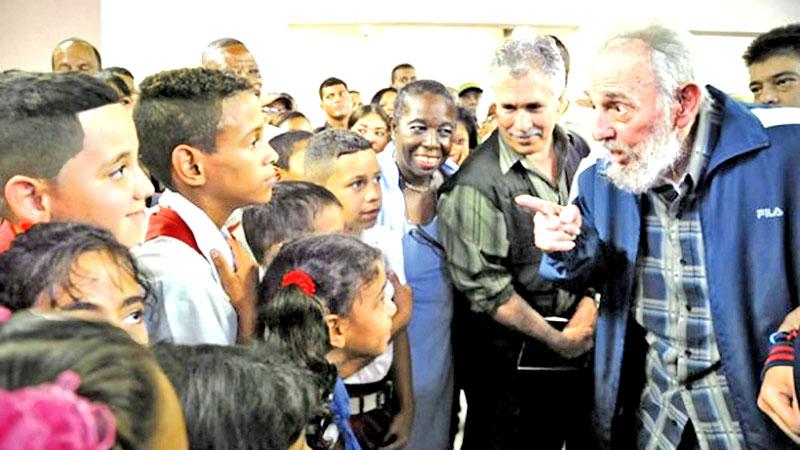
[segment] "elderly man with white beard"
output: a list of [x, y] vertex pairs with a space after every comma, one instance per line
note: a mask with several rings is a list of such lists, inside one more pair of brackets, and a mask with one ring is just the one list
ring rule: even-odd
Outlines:
[[603, 443], [611, 448], [684, 449], [789, 449], [791, 442], [780, 432], [797, 433], [800, 415], [790, 368], [771, 368], [765, 371], [764, 389], [759, 400], [760, 371], [770, 348], [770, 332], [796, 329], [800, 274], [800, 189], [800, 110], [744, 106], [711, 86], [703, 88], [695, 81], [690, 53], [677, 32], [654, 25], [617, 34], [603, 44], [593, 68], [586, 101], [594, 109], [594, 137], [608, 150], [606, 155], [576, 175], [578, 187], [574, 203], [565, 207], [525, 195], [516, 201], [534, 212], [534, 242], [546, 254], [539, 269], [543, 277], [574, 289], [595, 288], [601, 295], [595, 347], [595, 425]]

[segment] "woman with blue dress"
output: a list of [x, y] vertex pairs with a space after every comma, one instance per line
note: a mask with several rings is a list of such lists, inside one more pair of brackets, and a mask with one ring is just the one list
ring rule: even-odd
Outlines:
[[383, 205], [378, 222], [403, 233], [403, 248], [407, 281], [413, 292], [412, 319], [408, 326], [411, 355], [415, 406], [411, 437], [405, 448], [411, 450], [437, 450], [450, 448], [450, 428], [453, 397], [453, 367], [451, 337], [451, 325], [453, 313], [453, 300], [442, 247], [438, 242], [436, 216], [437, 189], [456, 168], [447, 158], [456, 126], [456, 105], [446, 88], [436, 81], [419, 80], [406, 85], [397, 95], [393, 120], [393, 142], [378, 157], [382, 172]]

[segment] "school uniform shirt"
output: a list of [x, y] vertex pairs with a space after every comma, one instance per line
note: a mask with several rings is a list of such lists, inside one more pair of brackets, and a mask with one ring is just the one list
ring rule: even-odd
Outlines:
[[222, 287], [219, 276], [212, 262], [210, 252], [216, 248], [229, 264], [233, 265], [233, 254], [225, 239], [228, 234], [226, 229], [219, 230], [205, 212], [181, 195], [168, 190], [160, 197], [158, 208], [168, 208], [175, 212], [186, 224], [196, 240], [197, 249], [178, 239], [167, 236], [158, 236], [134, 248], [132, 252], [150, 277], [152, 288], [151, 300], [146, 316], [151, 342], [172, 342], [178, 344], [206, 344], [235, 345], [238, 332], [238, 318], [228, 296]]
[[[360, 237], [363, 242], [378, 249], [383, 253], [387, 274], [394, 272], [402, 284], [406, 284], [404, 269], [404, 262], [402, 246], [402, 237], [399, 233], [380, 225], [376, 225], [363, 231]], [[377, 357], [369, 364], [345, 379], [345, 384], [361, 384], [372, 383], [380, 381], [388, 375], [393, 359], [393, 345], [391, 342], [386, 351], [381, 355]], [[392, 298], [394, 294], [392, 283], [387, 283], [386, 288], [386, 298]]]

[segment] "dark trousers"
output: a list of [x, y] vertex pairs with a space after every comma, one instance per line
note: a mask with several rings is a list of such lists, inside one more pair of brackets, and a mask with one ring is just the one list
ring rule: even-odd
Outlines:
[[561, 450], [566, 442], [566, 449], [587, 450], [598, 448], [590, 420], [593, 397], [591, 369], [572, 371], [517, 371], [517, 358], [522, 340], [515, 332], [505, 329], [500, 325], [479, 320], [478, 324], [471, 320], [471, 331], [458, 335], [457, 369], [467, 400], [467, 415], [462, 450], [520, 450], [524, 449]]

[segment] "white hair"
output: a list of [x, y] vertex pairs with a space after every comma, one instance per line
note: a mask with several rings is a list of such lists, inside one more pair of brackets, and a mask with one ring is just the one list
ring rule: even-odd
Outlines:
[[650, 24], [643, 27], [628, 29], [616, 33], [609, 37], [601, 47], [601, 51], [609, 46], [615, 40], [639, 40], [646, 44], [650, 50], [651, 67], [653, 71], [658, 85], [663, 94], [674, 100], [677, 93], [677, 88], [682, 84], [695, 81], [694, 60], [692, 53], [687, 44], [684, 34], [660, 24]]
[[496, 83], [499, 77], [510, 75], [515, 78], [525, 76], [531, 69], [535, 70], [549, 78], [552, 92], [557, 97], [562, 94], [566, 86], [565, 64], [557, 46], [551, 37], [537, 35], [529, 39], [511, 39], [504, 42], [495, 52], [490, 65], [490, 71], [494, 83]]

